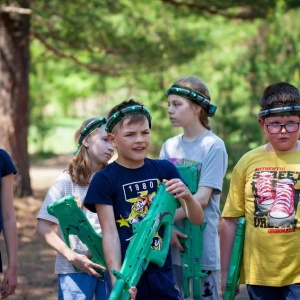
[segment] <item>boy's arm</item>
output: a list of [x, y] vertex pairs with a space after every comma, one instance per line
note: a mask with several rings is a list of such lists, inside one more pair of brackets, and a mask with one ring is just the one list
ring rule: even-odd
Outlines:
[[199, 186], [197, 192], [193, 196], [201, 205], [203, 209], [207, 206], [210, 200], [213, 190], [213, 188], [204, 186], [201, 186], [200, 188]]
[[[199, 187], [196, 193], [196, 194], [193, 195], [194, 199], [196, 199], [200, 204], [203, 210], [208, 204], [213, 190], [213, 189], [209, 187]], [[177, 209], [176, 214], [174, 220], [175, 221], [186, 218], [187, 216], [183, 208], [181, 207]]]
[[221, 221], [220, 242], [221, 264], [221, 291], [223, 296], [223, 293], [224, 295], [227, 278], [228, 271], [229, 267], [232, 248], [234, 240], [235, 233], [237, 225], [238, 218], [236, 217], [233, 218], [223, 217]]
[[113, 207], [109, 205], [96, 204], [96, 209], [100, 224], [102, 232], [102, 240], [106, 266], [109, 272], [112, 285], [113, 287], [116, 280], [115, 276], [111, 272], [111, 270], [120, 270], [122, 265], [121, 252], [121, 247], [118, 233], [114, 216]]
[[195, 200], [195, 199], [191, 193], [188, 188], [180, 179], [176, 178], [175, 179], [167, 180], [163, 180], [167, 187], [167, 192], [174, 195], [174, 198], [178, 199], [180, 202], [183, 209], [186, 214], [186, 215], [190, 222], [196, 225], [200, 225], [203, 222], [204, 216], [202, 208], [199, 202]]
[[[206, 207], [210, 199], [213, 189], [208, 187], [199, 187], [197, 191], [193, 196], [200, 204], [203, 210]], [[177, 248], [181, 251], [185, 251], [184, 250], [179, 240], [179, 238], [186, 238], [187, 236], [181, 232], [173, 228], [172, 232], [171, 245], [176, 247]], [[187, 218], [187, 215], [183, 207], [179, 207], [176, 211], [175, 217], [174, 220], [175, 221]]]

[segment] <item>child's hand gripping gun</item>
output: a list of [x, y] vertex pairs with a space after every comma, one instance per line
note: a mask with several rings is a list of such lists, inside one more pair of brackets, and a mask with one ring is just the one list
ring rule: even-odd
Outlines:
[[[182, 263], [183, 285], [184, 297], [186, 298], [190, 296], [190, 282], [192, 279], [192, 293], [193, 299], [201, 299], [201, 278], [205, 277], [208, 275], [202, 272], [203, 241], [203, 232], [206, 226], [206, 222], [204, 222], [199, 226], [190, 223], [188, 219], [184, 219], [184, 228], [183, 233], [187, 235], [187, 238], [181, 238], [180, 241], [185, 251], [182, 254]], [[196, 166], [177, 166], [178, 171], [187, 184], [192, 194], [196, 193], [198, 189], [199, 179], [200, 172], [197, 170]]]
[[245, 229], [246, 221], [244, 217], [239, 217], [238, 221], [234, 241], [232, 249], [229, 268], [227, 278], [225, 291], [224, 296], [224, 300], [234, 300], [239, 283], [240, 275], [240, 270], [243, 253], [244, 242], [245, 234]]
[[[136, 286], [140, 278], [150, 262], [162, 267], [164, 264], [169, 250], [171, 235], [173, 221], [176, 209], [180, 206], [179, 201], [166, 191], [166, 187], [165, 184], [161, 183], [145, 218], [138, 223], [133, 223], [133, 235], [129, 245], [120, 271], [112, 270], [112, 272], [117, 279], [109, 298], [109, 300], [129, 300], [130, 298], [128, 291], [131, 286]], [[164, 228], [164, 233], [162, 239], [162, 245], [160, 250], [153, 250], [151, 247], [154, 238], [160, 228]]]
[[[77, 204], [73, 195], [68, 195], [55, 202], [54, 202], [47, 206], [48, 213], [54, 216], [58, 219], [66, 244], [70, 247], [69, 235], [77, 235], [81, 242], [85, 244], [91, 253], [92, 254], [91, 261], [105, 267], [104, 254], [102, 244], [102, 236], [95, 231], [91, 225], [85, 214]], [[95, 269], [99, 274], [103, 275], [104, 270], [99, 269]], [[75, 271], [80, 271], [75, 267], [74, 265]]]

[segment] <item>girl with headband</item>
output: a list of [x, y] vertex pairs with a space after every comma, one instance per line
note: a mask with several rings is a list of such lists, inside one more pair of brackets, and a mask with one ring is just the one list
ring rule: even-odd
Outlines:
[[[63, 172], [54, 182], [48, 191], [37, 217], [37, 232], [51, 247], [57, 251], [55, 266], [55, 272], [58, 276], [58, 300], [69, 299], [106, 300], [106, 292], [104, 281], [99, 279], [99, 274], [93, 268], [104, 268], [88, 259], [89, 252], [86, 246], [74, 235], [70, 235], [70, 241], [71, 249], [65, 244], [62, 232], [59, 226], [58, 220], [47, 212], [47, 206], [53, 202], [58, 200], [67, 195], [73, 195], [95, 230], [100, 233], [101, 231], [97, 215], [84, 208], [83, 203], [89, 185], [92, 178], [96, 172], [104, 168], [112, 157], [114, 151], [107, 139], [107, 134], [105, 130], [106, 118], [95, 118], [84, 121], [75, 134], [77, 145], [76, 155], [70, 163], [68, 169]], [[75, 271], [74, 266], [78, 268], [80, 272]]]
[[[168, 104], [168, 116], [174, 128], [182, 127], [183, 133], [169, 139], [163, 144], [160, 154], [160, 158], [169, 160], [176, 165], [194, 165], [198, 168], [200, 175], [197, 192], [194, 194], [194, 198], [201, 204], [204, 212], [204, 221], [206, 224], [203, 234], [203, 248], [202, 271], [206, 276], [202, 278], [202, 298], [214, 300], [219, 300], [220, 262], [220, 257], [218, 227], [220, 215], [220, 195], [222, 191], [223, 179], [227, 169], [228, 160], [226, 150], [224, 143], [211, 129], [209, 122], [209, 117], [213, 117], [216, 111], [217, 107], [211, 103], [209, 90], [201, 78], [194, 76], [189, 76], [178, 78], [166, 92]], [[179, 231], [173, 228], [173, 236], [171, 241], [173, 266], [176, 281], [183, 294], [182, 262], [181, 253], [184, 250], [178, 239], [187, 237]], [[177, 211], [175, 225], [184, 232], [184, 221], [186, 216], [180, 208]]]

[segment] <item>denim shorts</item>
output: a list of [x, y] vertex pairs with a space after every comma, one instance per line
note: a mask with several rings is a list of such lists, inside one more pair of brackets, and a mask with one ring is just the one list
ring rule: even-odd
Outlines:
[[299, 284], [295, 284], [279, 287], [267, 286], [251, 285], [247, 285], [247, 289], [249, 296], [251, 300], [299, 300], [300, 298], [300, 282]]
[[58, 274], [58, 300], [107, 300], [105, 285], [104, 281], [97, 278], [86, 273], [71, 273], [67, 274]]

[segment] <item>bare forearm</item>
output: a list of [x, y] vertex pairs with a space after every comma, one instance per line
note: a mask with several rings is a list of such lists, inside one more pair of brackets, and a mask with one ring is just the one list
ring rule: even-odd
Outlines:
[[181, 207], [177, 209], [175, 214], [174, 221], [176, 221], [187, 218], [187, 216], [183, 208]]
[[43, 220], [44, 219], [39, 219], [38, 221], [36, 230], [40, 237], [51, 247], [65, 257], [68, 261], [72, 261], [72, 259], [75, 254], [65, 243], [57, 234], [52, 228], [49, 221]]
[[236, 229], [238, 218], [223, 218], [221, 222], [220, 240], [221, 266], [221, 270], [222, 278], [226, 279], [229, 266], [231, 253]]
[[184, 210], [186, 213], [186, 215], [191, 223], [198, 225], [199, 225], [203, 222], [204, 216], [202, 208], [200, 204], [195, 200], [191, 194], [190, 195], [190, 196], [185, 197], [184, 201], [183, 201], [180, 199], [181, 204], [184, 209]]
[[3, 220], [3, 232], [7, 251], [8, 265], [8, 267], [16, 268], [17, 266], [17, 261], [18, 241], [17, 234], [16, 219], [14, 214]]
[[121, 251], [119, 238], [115, 238], [111, 239], [112, 238], [108, 237], [103, 236], [103, 241], [102, 239], [103, 245], [105, 258], [106, 266], [109, 271], [110, 276], [112, 285], [113, 286], [116, 280], [115, 276], [110, 272], [113, 270], [118, 270], [118, 272], [121, 268], [122, 263], [121, 258]]

